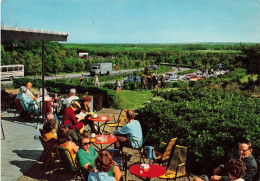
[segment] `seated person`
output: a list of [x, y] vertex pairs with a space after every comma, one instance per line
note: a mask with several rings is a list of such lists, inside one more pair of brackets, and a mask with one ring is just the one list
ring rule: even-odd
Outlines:
[[[230, 159], [226, 164], [227, 173], [228, 173], [229, 180], [236, 181], [244, 181], [243, 177], [242, 179], [241, 177], [245, 175], [246, 166], [245, 165], [242, 160], [238, 159]], [[203, 175], [202, 177], [198, 178], [199, 177], [194, 177], [193, 181], [207, 181], [209, 180], [207, 176]], [[212, 176], [210, 180], [214, 181], [217, 178], [214, 176]]]
[[75, 160], [76, 156], [77, 151], [78, 153], [78, 148], [76, 144], [74, 142], [70, 141], [69, 131], [68, 127], [64, 126], [63, 126], [59, 129], [58, 134], [58, 142], [59, 146], [63, 147], [69, 150], [73, 159]]
[[27, 90], [27, 88], [23, 86], [19, 89], [19, 92], [16, 97], [16, 98], [21, 100], [25, 103], [21, 105], [24, 107], [24, 110], [28, 110], [30, 114], [31, 113], [34, 113], [35, 115], [39, 115], [39, 111], [37, 106], [36, 106], [34, 102], [31, 98], [31, 97], [25, 94]]
[[107, 151], [104, 150], [99, 152], [97, 158], [95, 159], [95, 163], [96, 167], [98, 170], [98, 172], [89, 174], [88, 179], [90, 181], [96, 181], [100, 180], [109, 181], [118, 181], [122, 180], [122, 175], [118, 166], [116, 166], [114, 161], [113, 161], [112, 157], [108, 151]]
[[94, 161], [97, 157], [98, 155], [94, 148], [90, 146], [91, 142], [89, 135], [85, 132], [84, 133], [83, 132], [79, 138], [79, 146], [80, 148], [77, 153], [77, 157], [79, 165], [85, 178], [88, 178], [89, 173], [92, 172], [96, 172]]
[[[84, 113], [90, 112], [90, 109], [91, 107], [89, 103], [93, 100], [92, 99], [91, 97], [84, 97], [83, 100], [82, 99], [80, 103], [81, 107], [80, 111]], [[93, 121], [88, 119], [89, 116], [86, 116], [83, 122], [84, 122], [84, 125], [89, 124], [92, 133], [97, 133], [97, 130], [95, 129], [95, 125]]]
[[65, 107], [69, 107], [71, 104], [73, 100], [78, 99], [80, 98], [74, 94], [76, 94], [76, 89], [70, 89], [70, 91], [68, 97], [64, 100], [63, 104], [67, 106]]
[[83, 117], [82, 117], [77, 120], [75, 113], [77, 111], [81, 108], [80, 104], [76, 101], [72, 103], [72, 105], [67, 108], [66, 108], [64, 113], [62, 125], [65, 126], [66, 126], [70, 129], [71, 129], [80, 133], [83, 133], [84, 129], [84, 122], [79, 122], [85, 118]]
[[[234, 159], [241, 159], [246, 167], [245, 175], [242, 178], [246, 181], [253, 181], [255, 174], [256, 176], [257, 170], [257, 164], [255, 159], [253, 155], [252, 156], [252, 151], [253, 151], [251, 143], [245, 141], [240, 143], [239, 142], [239, 146], [238, 151], [230, 153], [229, 155], [229, 159], [233, 158]], [[229, 181], [230, 179], [227, 173], [226, 174], [227, 168], [226, 170], [226, 165], [220, 165], [220, 166], [215, 169], [214, 168], [213, 174], [214, 172], [214, 176], [211, 177], [212, 180], [223, 181]]]
[[[119, 149], [121, 154], [122, 154], [123, 146], [129, 147], [132, 148], [139, 148], [139, 146], [142, 146], [143, 139], [141, 126], [138, 120], [134, 120], [135, 114], [136, 113], [132, 110], [128, 110], [127, 113], [127, 118], [129, 123], [115, 131], [115, 135], [117, 135], [117, 142], [115, 142], [114, 147], [115, 145], [115, 149]], [[132, 140], [133, 139], [135, 140]]]
[[32, 100], [35, 100], [36, 98], [36, 96], [31, 92], [32, 84], [33, 83], [29, 82], [26, 84], [27, 92], [26, 90], [26, 95], [30, 96]]
[[57, 123], [57, 119], [56, 121], [53, 117], [52, 119], [47, 120], [44, 125], [43, 128], [43, 129], [41, 133], [42, 133], [42, 138], [43, 136], [44, 141], [46, 141], [46, 142], [53, 138], [56, 140], [57, 140], [57, 136], [55, 134], [58, 126]]
[[[50, 101], [46, 102], [45, 101], [44, 107], [45, 111], [44, 112], [46, 113], [53, 112], [52, 105], [53, 107], [53, 102], [48, 102]], [[39, 98], [38, 96], [35, 100], [36, 104], [40, 107], [41, 110], [42, 104], [42, 88], [40, 88], [39, 93]], [[48, 94], [47, 90], [45, 88], [44, 90], [44, 99], [47, 100], [51, 99], [51, 98]]]

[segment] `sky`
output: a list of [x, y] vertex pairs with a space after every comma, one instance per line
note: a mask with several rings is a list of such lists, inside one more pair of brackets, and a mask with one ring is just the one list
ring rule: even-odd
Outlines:
[[31, 29], [55, 31], [68, 33], [68, 43], [188, 43], [211, 42], [249, 42], [260, 43], [260, 0], [1, 0], [1, 25], [9, 27], [27, 28]]

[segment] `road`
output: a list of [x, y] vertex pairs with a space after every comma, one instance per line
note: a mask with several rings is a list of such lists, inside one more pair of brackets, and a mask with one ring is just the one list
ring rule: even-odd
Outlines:
[[[67, 78], [65, 79], [79, 78], [82, 74], [80, 73], [76, 74], [69, 74], [65, 75], [51, 76], [45, 76], [45, 79], [48, 80], [54, 79], [58, 79]], [[132, 73], [133, 71], [137, 71], [137, 69], [126, 69], [128, 70], [124, 70], [112, 71], [111, 75], [113, 75], [125, 73]], [[13, 83], [13, 81], [1, 81], [1, 84], [10, 85], [14, 84]], [[87, 73], [83, 73], [83, 74], [84, 79], [85, 78], [90, 78], [92, 77], [89, 72]], [[189, 68], [180, 67], [180, 72], [183, 71], [191, 69]], [[176, 67], [171, 67], [175, 70], [173, 71], [168, 71], [170, 72], [177, 73], [178, 71]], [[36, 76], [37, 79], [41, 79], [41, 76]], [[140, 69], [138, 70], [142, 70], [144, 69]], [[32, 78], [34, 77], [29, 77]]]

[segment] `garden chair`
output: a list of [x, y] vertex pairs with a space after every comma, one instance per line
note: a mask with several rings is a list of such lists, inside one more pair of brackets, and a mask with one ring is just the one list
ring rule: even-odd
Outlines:
[[140, 159], [139, 163], [141, 164], [143, 160], [143, 163], [145, 163], [145, 155], [144, 148], [147, 141], [152, 132], [152, 128], [150, 128], [145, 137], [143, 140], [143, 144], [141, 145], [139, 145], [140, 144], [136, 141], [138, 140], [130, 139], [130, 141], [133, 141], [137, 143], [138, 145], [138, 148], [130, 148], [133, 149], [138, 150], [140, 154]]
[[108, 148], [105, 150], [109, 151], [109, 152], [111, 155], [113, 159], [117, 164], [117, 165], [120, 169], [121, 171], [125, 171], [125, 180], [127, 180], [127, 160], [124, 156], [124, 158], [120, 158], [120, 153], [119, 149], [114, 149]]
[[116, 121], [114, 116], [113, 119], [114, 117], [114, 123], [108, 123], [105, 125], [112, 127], [116, 127], [116, 129], [119, 127], [123, 127], [128, 122], [126, 114], [127, 113], [127, 109], [122, 109], [119, 115], [117, 120]]
[[[165, 149], [162, 155], [160, 156], [158, 156], [153, 160], [153, 164], [155, 162], [159, 164], [159, 165], [162, 164], [167, 163], [168, 166], [171, 158], [171, 156], [172, 156], [176, 146], [177, 138], [174, 138], [170, 140]], [[166, 143], [162, 142], [162, 144], [166, 145]]]
[[73, 179], [76, 180], [85, 180], [85, 179], [81, 171], [79, 165], [78, 167], [77, 159], [74, 160], [69, 150], [63, 147], [59, 146], [55, 147], [57, 148], [57, 152], [59, 156], [59, 157], [61, 160], [59, 168], [59, 173], [61, 169], [61, 165], [63, 165], [70, 168], [71, 171], [77, 175], [74, 175]]
[[[16, 98], [15, 100], [17, 107], [13, 120], [14, 123], [16, 116], [17, 112], [19, 112], [20, 116], [18, 117], [22, 120], [20, 121], [25, 121], [29, 119], [33, 119], [34, 117], [34, 111], [29, 111], [31, 107], [32, 107], [36, 106], [33, 104], [29, 104], [27, 108], [25, 105], [25, 102], [23, 100], [19, 99]], [[35, 118], [37, 119], [36, 128], [37, 130], [38, 124], [38, 116]]]
[[[49, 175], [52, 170], [55, 162], [58, 158], [57, 151], [56, 153], [57, 140], [53, 138], [46, 142], [41, 135], [39, 138], [44, 149], [40, 160], [44, 161], [43, 162], [41, 169], [42, 170], [46, 164], [48, 169], [49, 168], [50, 168], [48, 176]], [[42, 136], [43, 134], [43, 133], [42, 129], [39, 129], [41, 134]]]
[[178, 145], [177, 144], [173, 154], [173, 155], [170, 161], [168, 167], [167, 165], [167, 170], [165, 174], [159, 177], [159, 178], [164, 179], [170, 180], [173, 179], [176, 181], [177, 178], [186, 177], [187, 177], [189, 181], [190, 181], [189, 174], [186, 169], [186, 163], [188, 152], [188, 148], [183, 146]]

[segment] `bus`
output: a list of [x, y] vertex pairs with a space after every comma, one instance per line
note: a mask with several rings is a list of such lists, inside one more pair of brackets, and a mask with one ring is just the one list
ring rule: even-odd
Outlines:
[[16, 64], [18, 65], [4, 65], [0, 66], [1, 76], [1, 80], [8, 80], [6, 79], [13, 80], [14, 78], [23, 77], [24, 77], [24, 65], [20, 64]]

